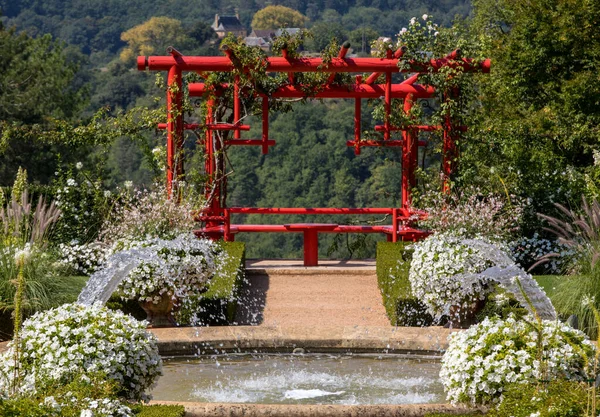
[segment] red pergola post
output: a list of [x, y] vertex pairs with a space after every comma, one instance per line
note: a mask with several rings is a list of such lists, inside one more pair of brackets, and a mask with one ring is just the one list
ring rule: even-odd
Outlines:
[[183, 99], [182, 84], [182, 71], [178, 65], [174, 65], [168, 70], [167, 84], [167, 163], [167, 182], [166, 187], [169, 198], [172, 196], [174, 181], [178, 180], [183, 174], [183, 158], [181, 154], [183, 139], [183, 131], [184, 127], [183, 120], [182, 97]]

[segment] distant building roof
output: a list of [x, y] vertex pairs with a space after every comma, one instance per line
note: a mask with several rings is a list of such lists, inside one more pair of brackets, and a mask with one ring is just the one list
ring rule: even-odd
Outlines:
[[272, 39], [275, 35], [275, 30], [258, 30], [254, 29], [250, 34], [250, 37], [259, 37], [268, 40]]
[[241, 34], [245, 35], [246, 29], [242, 24], [237, 16], [220, 16], [216, 13], [214, 22], [211, 26], [214, 31], [220, 36], [218, 37], [223, 37], [226, 33], [231, 32], [237, 35]]
[[249, 36], [244, 39], [246, 45], [249, 46], [258, 46], [262, 48], [270, 46], [269, 42], [267, 42], [264, 38], [260, 37], [255, 37]]

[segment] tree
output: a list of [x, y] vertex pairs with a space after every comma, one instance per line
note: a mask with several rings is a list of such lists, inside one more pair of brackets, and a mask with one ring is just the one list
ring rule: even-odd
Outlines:
[[274, 5], [272, 6], [268, 6], [258, 11], [253, 17], [251, 25], [253, 29], [258, 30], [278, 29], [288, 27], [299, 28], [303, 28], [308, 21], [308, 18], [296, 10], [283, 6]]
[[581, 192], [593, 197], [600, 196], [599, 188], [593, 179], [600, 178], [600, 164], [594, 160], [600, 151], [600, 77], [597, 69], [600, 64], [600, 35], [597, 28], [600, 21], [600, 5], [595, 0], [476, 0], [475, 5], [474, 37], [483, 41], [483, 54], [492, 59], [492, 72], [482, 77], [479, 89], [482, 100], [481, 118], [468, 135], [462, 163], [463, 181], [495, 183], [499, 187], [532, 199], [534, 205], [532, 211], [552, 214], [553, 202], [567, 203], [580, 201]]
[[81, 108], [85, 99], [85, 90], [76, 88], [73, 84], [77, 68], [76, 63], [69, 63], [62, 45], [52, 39], [50, 35], [33, 38], [23, 33], [17, 34], [15, 30], [0, 28], [0, 60], [3, 64], [0, 68], [0, 185], [10, 185], [19, 166], [26, 168], [33, 181], [46, 182], [55, 171], [56, 161], [55, 153], [78, 157], [66, 148], [59, 148], [41, 143], [34, 138], [11, 134], [15, 126], [43, 126], [48, 118], [72, 118]]
[[308, 48], [314, 51], [322, 51], [327, 47], [333, 38], [337, 39], [338, 43], [341, 43], [346, 40], [346, 33], [343, 26], [338, 23], [316, 22], [310, 29], [313, 36], [311, 40], [307, 42]]
[[163, 54], [168, 46], [173, 46], [181, 50], [191, 46], [193, 42], [191, 38], [184, 30], [182, 24], [179, 20], [166, 17], [153, 17], [144, 23], [134, 27], [121, 34], [121, 39], [128, 43], [119, 56], [123, 62], [131, 62], [139, 55], [150, 55], [158, 53]]

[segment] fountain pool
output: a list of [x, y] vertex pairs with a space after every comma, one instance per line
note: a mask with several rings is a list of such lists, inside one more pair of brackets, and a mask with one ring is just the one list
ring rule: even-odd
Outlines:
[[223, 355], [165, 358], [162, 377], [153, 392], [154, 400], [233, 403], [286, 404], [335, 404], [344, 405], [365, 404], [415, 404], [444, 402], [443, 388], [438, 378], [440, 365], [439, 358], [410, 355], [383, 354], [234, 354]]

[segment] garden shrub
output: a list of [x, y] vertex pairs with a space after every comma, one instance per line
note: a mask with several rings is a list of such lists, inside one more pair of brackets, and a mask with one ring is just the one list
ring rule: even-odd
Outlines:
[[[148, 398], [146, 391], [152, 387], [161, 373], [162, 361], [159, 355], [156, 338], [146, 330], [146, 323], [138, 321], [117, 311], [113, 311], [99, 305], [87, 306], [79, 304], [66, 304], [61, 307], [38, 313], [26, 320], [20, 333], [19, 360], [19, 382], [18, 391], [23, 394], [34, 393], [47, 385], [49, 381], [59, 381], [62, 385], [72, 382], [75, 377], [81, 377], [81, 373], [90, 374], [105, 372], [107, 380], [119, 382], [119, 395], [129, 399], [139, 400]], [[11, 341], [8, 351], [0, 357], [0, 394], [9, 392], [13, 388], [15, 347]]]
[[245, 255], [245, 244], [242, 242], [228, 242], [220, 241], [218, 244], [227, 255], [222, 266], [213, 278], [209, 281], [207, 291], [200, 295], [197, 305], [194, 308], [194, 318], [189, 320], [198, 325], [212, 325], [229, 324], [234, 322], [239, 293], [244, 277]]
[[578, 381], [584, 381], [590, 378], [588, 368], [593, 360], [596, 346], [590, 342], [582, 332], [556, 321], [537, 321], [531, 317], [527, 320], [518, 320], [511, 316], [505, 320], [497, 318], [487, 318], [463, 332], [453, 333], [450, 337], [449, 346], [442, 359], [440, 378], [447, 393], [447, 399], [454, 403], [459, 402], [477, 404], [486, 404], [500, 402], [507, 385], [516, 384], [526, 386], [541, 380], [551, 380], [563, 378]]
[[107, 380], [105, 373], [81, 373], [73, 376], [70, 382], [66, 383], [56, 380], [46, 380], [41, 383], [36, 392], [31, 392], [8, 398], [4, 401], [0, 400], [0, 416], [18, 416], [73, 417], [133, 417], [133, 413], [128, 403], [123, 403], [118, 397], [119, 385], [115, 380]]
[[[555, 380], [547, 383], [515, 384], [507, 386], [503, 395], [503, 401], [495, 408], [490, 410], [486, 416], [490, 417], [579, 417], [588, 416], [587, 412], [589, 388], [585, 383], [563, 380]], [[592, 412], [591, 416], [596, 416], [598, 412]]]
[[378, 284], [386, 311], [392, 325], [403, 326], [426, 326], [432, 324], [433, 320], [431, 315], [426, 312], [424, 305], [412, 295], [408, 275], [411, 258], [411, 252], [403, 242], [394, 243], [390, 242], [378, 242], [376, 267], [378, 280]]

